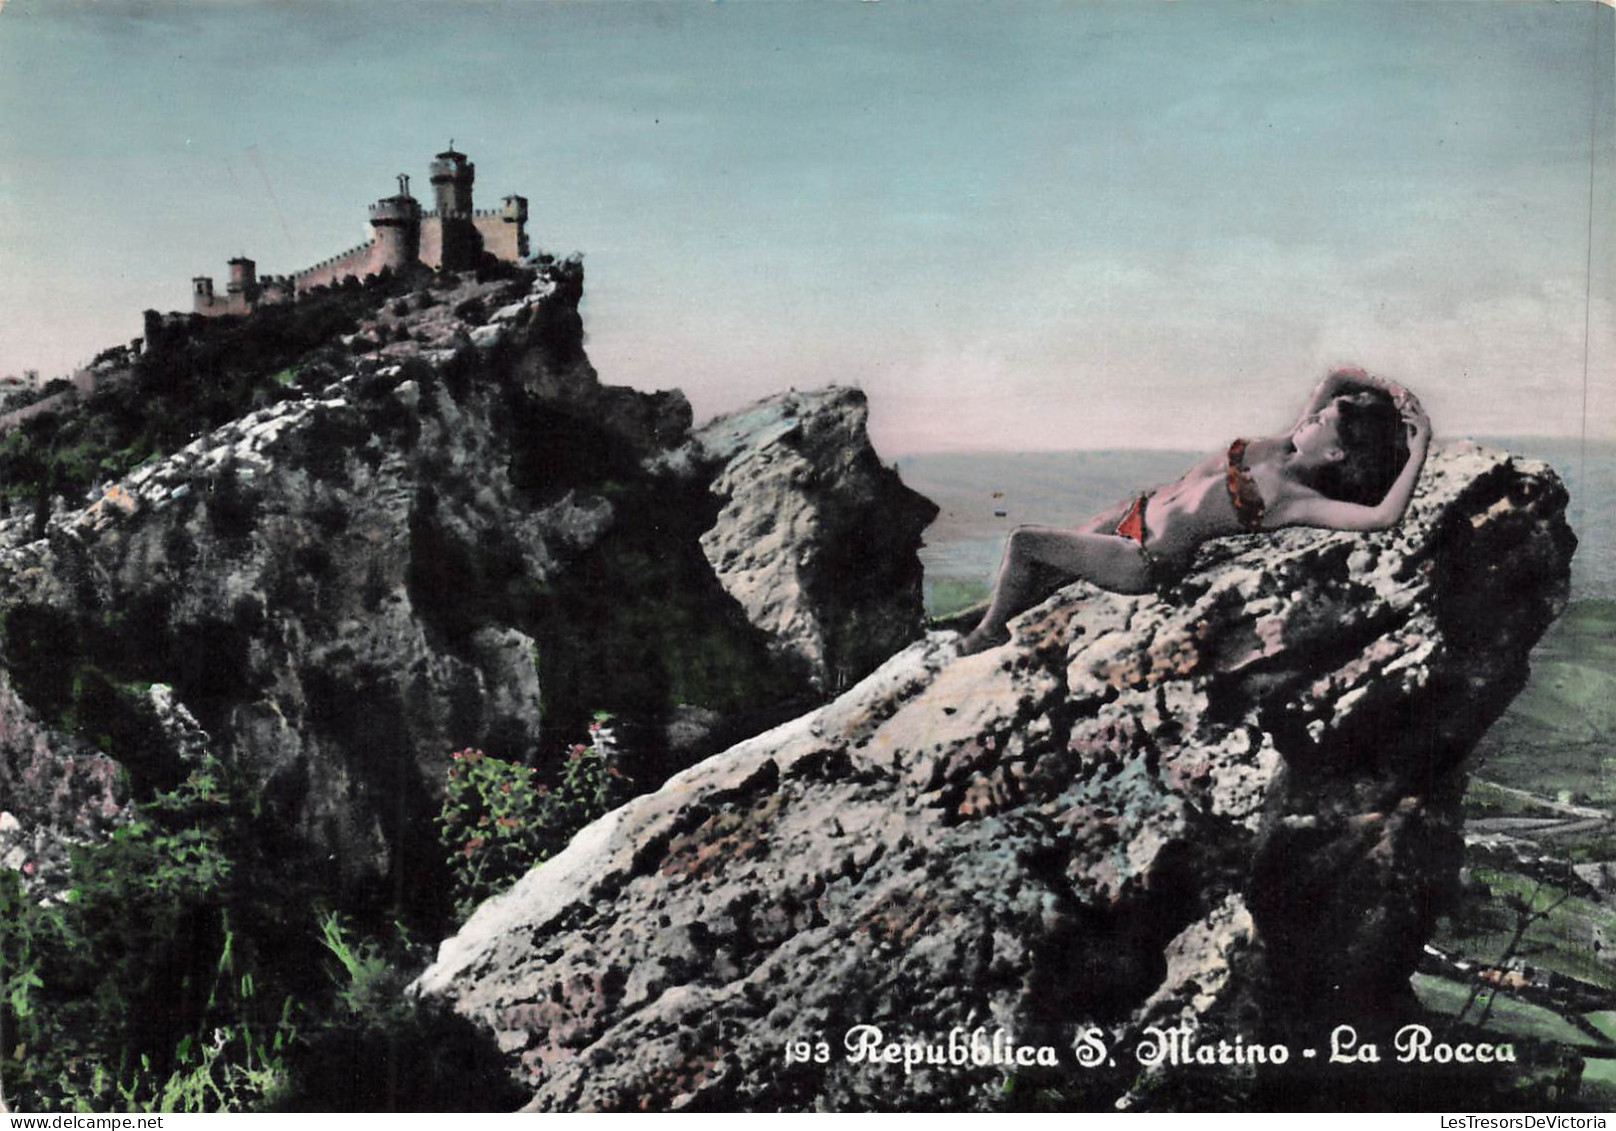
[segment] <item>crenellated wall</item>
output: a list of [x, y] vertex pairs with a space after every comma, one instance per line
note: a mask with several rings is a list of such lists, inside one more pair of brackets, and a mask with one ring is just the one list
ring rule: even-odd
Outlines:
[[419, 262], [434, 269], [451, 270], [464, 270], [475, 266], [482, 244], [474, 213], [444, 213], [434, 210], [423, 213], [421, 221]]
[[420, 226], [418, 253], [420, 264], [438, 270], [442, 261], [442, 230], [435, 213], [424, 214]]
[[296, 291], [304, 291], [320, 286], [330, 285], [350, 276], [362, 278], [380, 271], [385, 264], [374, 264], [378, 247], [377, 242], [371, 241], [292, 274], [293, 285]]
[[194, 312], [209, 317], [216, 317], [228, 315], [244, 315], [250, 313], [255, 304], [255, 297], [241, 292], [231, 292], [224, 294], [194, 295]]
[[503, 210], [479, 210], [474, 214], [472, 222], [481, 239], [482, 249], [502, 260], [514, 262], [524, 257], [528, 251], [524, 225], [509, 218]]
[[291, 276], [267, 276], [260, 279], [260, 295], [258, 301], [259, 305], [289, 301], [294, 296], [295, 285]]

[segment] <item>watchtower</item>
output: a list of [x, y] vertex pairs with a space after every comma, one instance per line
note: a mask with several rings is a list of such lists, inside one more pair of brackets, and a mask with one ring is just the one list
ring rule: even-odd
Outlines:
[[369, 206], [369, 221], [373, 230], [376, 249], [371, 268], [378, 271], [385, 267], [395, 269], [416, 262], [419, 251], [420, 221], [421, 210], [419, 204], [409, 193], [409, 177], [399, 174], [399, 191], [396, 195], [382, 199]]
[[438, 154], [430, 166], [431, 181], [436, 196], [436, 209], [441, 216], [470, 215], [473, 210], [473, 187], [475, 176], [475, 167], [464, 154], [455, 150], [451, 141], [450, 148]]
[[227, 294], [238, 295], [249, 301], [256, 297], [257, 288], [256, 265], [253, 260], [239, 256], [229, 260], [230, 280], [227, 286]]
[[525, 197], [513, 194], [503, 197], [501, 219], [508, 234], [507, 238], [501, 240], [495, 253], [506, 259], [519, 259], [530, 254], [525, 227], [528, 219], [528, 202]]

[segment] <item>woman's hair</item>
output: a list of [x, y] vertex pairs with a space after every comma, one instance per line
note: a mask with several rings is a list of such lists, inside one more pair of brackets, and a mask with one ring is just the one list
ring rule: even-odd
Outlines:
[[[1338, 435], [1345, 454], [1344, 458], [1319, 468], [1313, 473], [1311, 486], [1321, 494], [1336, 500], [1372, 506], [1380, 502], [1397, 478], [1409, 455], [1402, 417], [1388, 392], [1378, 387], [1366, 385], [1356, 392], [1342, 395], [1338, 400], [1339, 412]], [[1359, 371], [1344, 371], [1346, 375], [1357, 376]]]

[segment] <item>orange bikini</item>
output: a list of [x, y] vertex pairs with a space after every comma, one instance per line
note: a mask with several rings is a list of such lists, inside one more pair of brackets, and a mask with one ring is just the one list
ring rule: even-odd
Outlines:
[[1144, 519], [1146, 504], [1149, 497], [1148, 493], [1136, 498], [1128, 512], [1116, 526], [1115, 533], [1120, 536], [1134, 540], [1143, 548], [1145, 541], [1145, 526]]
[[1244, 455], [1249, 442], [1243, 438], [1234, 440], [1228, 451], [1226, 483], [1231, 503], [1242, 528], [1249, 532], [1255, 532], [1261, 529], [1265, 510], [1265, 503], [1257, 486], [1244, 464]]
[[[1266, 507], [1259, 488], [1245, 466], [1244, 457], [1249, 442], [1241, 437], [1232, 442], [1227, 453], [1226, 486], [1234, 512], [1242, 528], [1250, 533], [1261, 530]], [[1146, 554], [1147, 563], [1154, 565], [1154, 560], [1146, 545], [1145, 515], [1151, 491], [1138, 496], [1113, 530], [1117, 536], [1135, 541]]]

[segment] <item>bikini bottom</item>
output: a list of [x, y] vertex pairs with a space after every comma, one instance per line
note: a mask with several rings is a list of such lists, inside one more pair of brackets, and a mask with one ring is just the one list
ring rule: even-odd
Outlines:
[[1162, 570], [1163, 563], [1145, 544], [1145, 518], [1150, 492], [1138, 496], [1113, 530], [1117, 536], [1137, 542], [1146, 566], [1147, 580], [1152, 588], [1160, 588], [1169, 571]]
[[1148, 493], [1137, 497], [1125, 515], [1117, 524], [1114, 531], [1116, 535], [1136, 541], [1141, 548], [1145, 549], [1145, 512], [1149, 497]]

